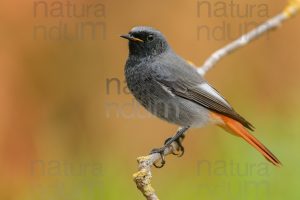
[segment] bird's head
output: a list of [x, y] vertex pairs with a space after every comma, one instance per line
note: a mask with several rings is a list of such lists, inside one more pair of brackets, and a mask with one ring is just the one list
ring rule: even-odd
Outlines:
[[142, 57], [151, 56], [155, 56], [160, 54], [163, 53], [169, 49], [169, 46], [165, 38], [162, 33], [155, 29], [150, 27], [138, 26], [140, 27], [134, 27], [128, 34], [120, 36], [125, 39], [129, 40], [129, 51], [130, 55], [138, 56]]

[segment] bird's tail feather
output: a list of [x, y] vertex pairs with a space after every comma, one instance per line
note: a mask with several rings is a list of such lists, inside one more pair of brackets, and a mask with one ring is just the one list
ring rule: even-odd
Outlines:
[[229, 131], [233, 134], [243, 138], [243, 139], [251, 145], [256, 149], [270, 162], [276, 166], [281, 166], [281, 163], [277, 157], [261, 143], [261, 142], [248, 132], [244, 126], [238, 122], [228, 117], [218, 114], [217, 114], [219, 118], [221, 118], [224, 123], [221, 127], [228, 131]]

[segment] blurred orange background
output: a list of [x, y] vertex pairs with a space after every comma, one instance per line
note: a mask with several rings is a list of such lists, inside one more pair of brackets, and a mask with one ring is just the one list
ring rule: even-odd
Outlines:
[[[152, 148], [161, 146], [164, 140], [174, 134], [178, 127], [151, 116], [143, 109], [132, 105], [133, 98], [126, 89], [123, 70], [128, 53], [127, 42], [118, 37], [138, 25], [152, 26], [163, 32], [172, 47], [178, 54], [200, 66], [211, 53], [228, 43], [245, 31], [245, 24], [253, 26], [261, 23], [280, 12], [286, 6], [287, 1], [256, 0], [250, 1], [208, 1], [199, 8], [199, 0], [182, 1], [98, 0], [87, 0], [64, 1], [60, 0], [36, 1], [19, 1], [13, 0], [0, 3], [0, 135], [0, 200], [37, 199], [142, 199], [132, 180], [132, 173], [136, 171], [136, 157], [148, 154]], [[267, 181], [268, 188], [260, 199], [298, 199], [300, 195], [297, 185], [299, 178], [299, 136], [300, 86], [299, 77], [300, 17], [296, 16], [278, 28], [227, 57], [215, 66], [207, 75], [207, 80], [224, 95], [237, 111], [255, 125], [258, 138], [264, 143], [282, 160], [284, 167], [278, 169], [266, 164], [268, 176], [261, 176], [254, 171], [251, 175], [244, 176], [197, 174], [199, 161], [208, 160], [212, 166], [215, 161], [224, 161], [228, 167], [232, 160], [245, 171], [249, 172], [248, 164], [266, 163], [264, 159], [247, 144], [215, 127], [191, 130], [184, 143], [186, 153], [183, 158], [168, 157], [166, 166], [159, 170], [154, 169], [153, 183], [161, 199], [220, 199], [214, 192], [226, 199], [257, 199], [257, 191], [251, 187], [250, 192], [237, 189], [241, 183], [250, 180]], [[68, 175], [63, 171], [67, 169], [64, 163], [69, 163], [80, 171], [84, 164], [96, 163], [100, 174], [86, 173], [81, 171], [78, 175]], [[77, 35], [83, 22], [97, 27], [96, 36], [88, 26], [86, 33], [80, 39]], [[226, 16], [209, 15], [209, 9], [215, 11], [216, 2], [225, 6]], [[227, 182], [238, 191], [228, 193]], [[266, 7], [266, 13], [258, 13], [263, 3]], [[67, 13], [68, 6], [76, 10], [78, 16], [71, 10]], [[199, 32], [199, 27], [206, 27], [207, 32]], [[245, 16], [237, 16], [238, 8]], [[236, 4], [234, 8], [230, 7], [230, 3]], [[211, 188], [213, 192], [208, 192], [206, 188]]]

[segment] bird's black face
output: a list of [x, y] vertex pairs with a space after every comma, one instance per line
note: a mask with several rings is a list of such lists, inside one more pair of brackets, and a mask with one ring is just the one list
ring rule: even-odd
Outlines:
[[129, 47], [130, 55], [138, 56], [142, 57], [149, 56], [155, 56], [160, 54], [164, 52], [169, 49], [168, 43], [167, 42], [163, 35], [158, 31], [152, 28], [148, 27], [134, 27], [128, 34], [120, 36], [122, 37], [129, 40]]

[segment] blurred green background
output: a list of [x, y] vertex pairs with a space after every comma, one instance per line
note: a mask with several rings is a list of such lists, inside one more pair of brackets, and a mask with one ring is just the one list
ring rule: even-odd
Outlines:
[[[214, 51], [228, 43], [241, 34], [281, 11], [286, 6], [286, 1], [259, 0], [247, 1], [199, 1], [195, 0], [181, 1], [167, 0], [163, 1], [119, 0], [110, 1], [82, 0], [67, 1], [59, 0], [36, 1], [32, 0], [23, 1], [11, 0], [0, 3], [0, 177], [0, 200], [43, 200], [130, 199], [143, 199], [132, 180], [132, 174], [137, 170], [136, 157], [147, 154], [152, 148], [161, 146], [164, 140], [175, 133], [177, 127], [149, 115], [145, 110], [132, 104], [133, 98], [126, 89], [123, 71], [128, 52], [126, 42], [118, 37], [127, 32], [134, 26], [141, 25], [152, 26], [162, 31], [175, 51], [198, 66]], [[215, 127], [190, 130], [184, 144], [187, 153], [182, 158], [168, 157], [166, 166], [162, 169], [153, 169], [153, 184], [161, 199], [250, 199], [299, 199], [299, 138], [300, 87], [299, 76], [300, 19], [298, 15], [276, 30], [266, 35], [226, 58], [207, 74], [207, 78], [241, 114], [255, 125], [257, 137], [277, 155], [283, 164], [283, 168], [275, 168], [264, 160], [262, 156], [243, 141]]]

